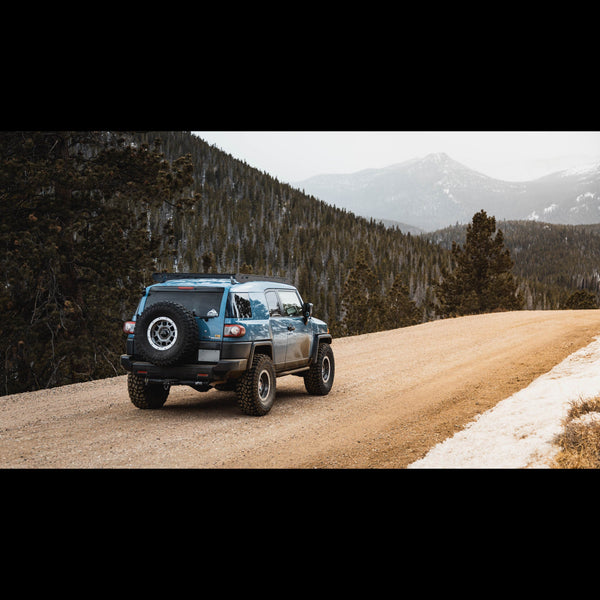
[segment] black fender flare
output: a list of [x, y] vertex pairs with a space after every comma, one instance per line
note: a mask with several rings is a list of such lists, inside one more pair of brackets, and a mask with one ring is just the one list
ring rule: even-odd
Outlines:
[[[255, 354], [267, 354], [273, 360], [273, 343], [269, 340], [265, 340], [263, 341], [256, 341], [252, 342], [248, 359], [248, 366], [252, 365]], [[260, 349], [259, 352], [256, 352], [257, 348]], [[263, 349], [267, 349], [266, 353]]]
[[331, 344], [332, 340], [332, 334], [324, 333], [322, 334], [316, 334], [311, 354], [310, 360], [310, 364], [314, 364], [317, 359], [318, 351], [320, 344], [325, 343]]

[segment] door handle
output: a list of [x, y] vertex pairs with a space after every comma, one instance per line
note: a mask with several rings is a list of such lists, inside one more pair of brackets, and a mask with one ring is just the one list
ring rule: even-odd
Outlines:
[[293, 331], [295, 330], [295, 326], [291, 325], [290, 325], [287, 327], [288, 331]]

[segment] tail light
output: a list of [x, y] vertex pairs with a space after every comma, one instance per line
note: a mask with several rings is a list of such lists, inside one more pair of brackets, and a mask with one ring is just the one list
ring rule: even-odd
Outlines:
[[133, 321], [128, 321], [123, 324], [123, 331], [128, 334], [133, 334], [135, 329], [135, 322]]
[[245, 326], [238, 324], [226, 324], [224, 327], [224, 337], [242, 337], [246, 332]]

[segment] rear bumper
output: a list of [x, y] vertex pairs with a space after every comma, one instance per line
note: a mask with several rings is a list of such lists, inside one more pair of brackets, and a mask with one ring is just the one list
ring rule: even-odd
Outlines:
[[151, 382], [167, 383], [171, 385], [193, 385], [222, 383], [228, 380], [237, 378], [243, 374], [247, 367], [247, 359], [231, 359], [221, 360], [216, 363], [202, 363], [178, 365], [167, 367], [158, 366], [148, 362], [135, 360], [131, 355], [121, 355], [121, 364], [125, 370], [145, 378]]

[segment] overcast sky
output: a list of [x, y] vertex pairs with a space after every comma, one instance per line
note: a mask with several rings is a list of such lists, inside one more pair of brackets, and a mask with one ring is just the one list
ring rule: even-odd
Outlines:
[[291, 183], [324, 173], [351, 173], [369, 168], [380, 168], [436, 152], [444, 152], [457, 161], [488, 176], [511, 181], [523, 181], [537, 178], [555, 171], [600, 161], [600, 132], [573, 131], [490, 131], [209, 131], [193, 131], [201, 138], [253, 167], [266, 172], [283, 182]]

